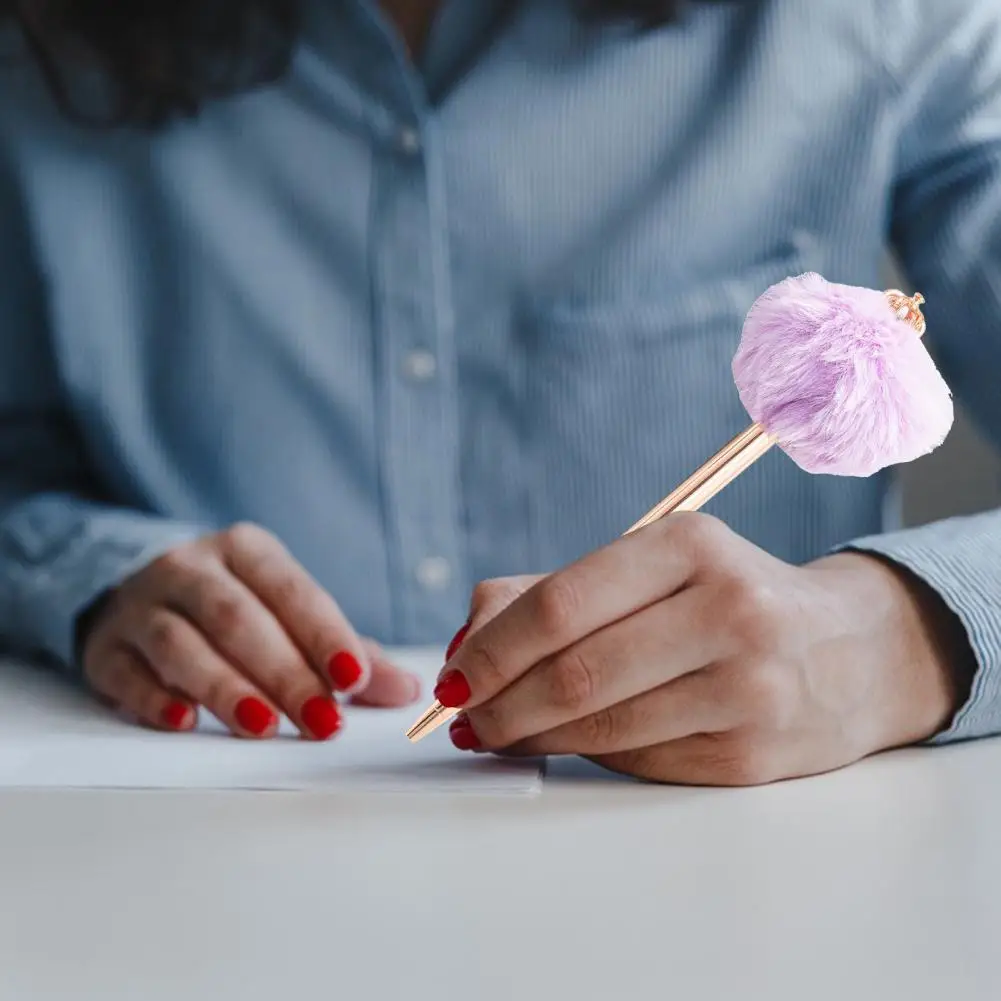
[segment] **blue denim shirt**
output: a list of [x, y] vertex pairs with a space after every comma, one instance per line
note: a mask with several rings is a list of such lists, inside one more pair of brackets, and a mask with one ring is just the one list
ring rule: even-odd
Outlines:
[[[470, 588], [479, 578], [552, 569], [615, 537], [746, 423], [729, 371], [745, 311], [764, 288], [790, 274], [816, 269], [833, 281], [878, 287], [884, 247], [892, 241], [927, 305], [931, 339], [953, 388], [994, 436], [1001, 436], [1001, 18], [997, 0], [778, 0], [698, 7], [683, 24], [646, 34], [581, 24], [567, 0], [448, 3], [416, 67], [371, 2], [314, 0], [290, 71], [281, 82], [210, 106], [201, 117], [156, 132], [95, 133], [66, 122], [52, 109], [33, 70], [7, 59], [0, 74], [0, 632], [13, 648], [41, 650], [70, 665], [75, 617], [94, 597], [182, 540], [249, 518], [272, 529], [342, 605], [358, 629], [390, 643], [443, 642], [464, 618]], [[942, 740], [1001, 731], [1001, 513], [881, 535], [889, 479], [812, 478], [776, 452], [713, 501], [710, 510], [778, 557], [803, 562], [847, 542], [883, 552], [923, 576], [962, 618], [980, 663], [971, 699]]]

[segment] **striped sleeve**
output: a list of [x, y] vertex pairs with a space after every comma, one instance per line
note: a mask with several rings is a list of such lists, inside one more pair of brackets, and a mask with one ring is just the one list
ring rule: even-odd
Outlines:
[[[898, 175], [892, 208], [892, 240], [911, 284], [926, 294], [929, 340], [948, 384], [988, 437], [1001, 444], [1001, 164], [1001, 17], [996, 0], [895, 0], [883, 6], [893, 14], [889, 47], [892, 75], [897, 81], [901, 130], [897, 149]], [[961, 620], [978, 662], [970, 695], [950, 726], [934, 740], [940, 743], [1001, 733], [1001, 510], [851, 542], [847, 548], [879, 554], [910, 570], [934, 589]]]

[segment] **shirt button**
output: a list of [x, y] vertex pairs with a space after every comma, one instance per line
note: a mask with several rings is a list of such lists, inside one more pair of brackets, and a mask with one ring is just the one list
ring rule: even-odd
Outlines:
[[416, 569], [416, 578], [421, 587], [430, 590], [440, 591], [447, 587], [451, 579], [451, 568], [447, 560], [442, 557], [428, 557], [420, 562]]
[[415, 382], [425, 382], [433, 378], [437, 370], [437, 363], [434, 354], [427, 350], [419, 349], [408, 353], [404, 359], [403, 370], [407, 378]]
[[397, 139], [399, 147], [405, 154], [412, 155], [416, 154], [421, 148], [421, 138], [419, 133], [414, 127], [406, 126], [399, 130]]

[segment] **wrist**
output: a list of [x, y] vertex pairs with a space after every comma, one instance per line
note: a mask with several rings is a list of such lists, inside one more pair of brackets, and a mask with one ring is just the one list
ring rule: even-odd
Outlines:
[[920, 743], [945, 729], [968, 698], [977, 666], [976, 657], [960, 618], [949, 608], [942, 596], [911, 570], [878, 553], [848, 552], [824, 558], [812, 566], [844, 573], [841, 587], [852, 603], [859, 620], [864, 621], [875, 611], [878, 624], [870, 637], [891, 688], [884, 701], [886, 716], [883, 727], [885, 747]]

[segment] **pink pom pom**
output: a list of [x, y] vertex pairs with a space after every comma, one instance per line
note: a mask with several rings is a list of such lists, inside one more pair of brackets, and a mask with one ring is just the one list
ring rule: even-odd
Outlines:
[[896, 316], [882, 292], [830, 283], [817, 274], [807, 274], [778, 283], [761, 296], [748, 314], [732, 370], [741, 400], [754, 421], [761, 423], [790, 457], [807, 472], [859, 476], [869, 476], [885, 467], [913, 460], [939, 446], [951, 428], [954, 416], [951, 394], [913, 326]]

